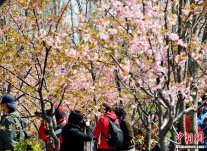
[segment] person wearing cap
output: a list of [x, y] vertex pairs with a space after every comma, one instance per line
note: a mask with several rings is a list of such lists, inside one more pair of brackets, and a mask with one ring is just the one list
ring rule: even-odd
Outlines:
[[[68, 122], [64, 128], [63, 127], [62, 134], [63, 143], [62, 146], [61, 151], [84, 151], [84, 142], [91, 141], [92, 139], [92, 129], [89, 125], [89, 122], [87, 125], [84, 121], [83, 114], [78, 110], [73, 110], [75, 111], [71, 111], [70, 116], [69, 114]], [[86, 133], [84, 133], [84, 127], [86, 127]]]
[[1, 109], [3, 112], [4, 116], [1, 120], [0, 127], [1, 127], [0, 132], [0, 151], [13, 150], [16, 143], [21, 140], [24, 139], [25, 135], [24, 137], [23, 127], [24, 129], [26, 126], [26, 122], [20, 118], [19, 114], [18, 113], [15, 109], [17, 107], [16, 105], [16, 101], [15, 97], [9, 94], [7, 94], [2, 97], [1, 105]]
[[102, 105], [104, 110], [104, 113], [99, 119], [94, 130], [93, 131], [93, 135], [97, 140], [97, 145], [98, 151], [106, 151], [104, 150], [111, 151], [115, 151], [115, 149], [114, 149], [108, 144], [107, 143], [106, 138], [103, 136], [108, 136], [109, 125], [109, 121], [107, 117], [108, 117], [113, 120], [117, 120], [118, 119], [116, 115], [112, 110], [112, 109], [107, 103], [103, 103]]
[[[67, 123], [66, 114], [63, 107], [58, 105], [59, 104], [54, 104], [55, 114], [55, 118], [57, 123], [57, 127], [55, 131], [55, 133], [58, 138], [60, 142], [60, 148], [61, 150], [62, 142], [62, 133], [61, 133], [63, 128], [66, 124]], [[44, 120], [42, 120], [40, 125], [38, 133], [39, 133], [39, 139], [43, 140], [46, 143], [46, 147], [47, 151], [51, 151], [53, 147], [54, 148], [56, 147], [50, 144], [53, 142], [51, 142], [49, 136], [49, 131], [45, 124]], [[47, 111], [47, 115], [50, 116], [52, 115], [52, 110], [50, 109], [48, 110]]]

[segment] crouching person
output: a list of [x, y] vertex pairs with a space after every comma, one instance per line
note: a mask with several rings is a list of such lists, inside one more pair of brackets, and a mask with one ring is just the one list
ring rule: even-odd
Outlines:
[[3, 96], [1, 104], [1, 110], [2, 110], [4, 115], [3, 116], [1, 120], [0, 127], [0, 151], [4, 151], [9, 150], [13, 151], [16, 143], [19, 141], [24, 139], [25, 137], [23, 130], [26, 126], [26, 123], [20, 117], [17, 111], [15, 110], [16, 106], [16, 101], [15, 97], [9, 94], [7, 94]]
[[[89, 126], [85, 125], [84, 118], [83, 120], [83, 115], [80, 111], [76, 110], [71, 112], [68, 119], [68, 123], [66, 125], [63, 129], [62, 134], [63, 143], [62, 146], [61, 151], [70, 151], [68, 150], [75, 151], [84, 151], [84, 142], [91, 141], [92, 139], [92, 130]], [[86, 133], [84, 133], [85, 127], [86, 129]]]

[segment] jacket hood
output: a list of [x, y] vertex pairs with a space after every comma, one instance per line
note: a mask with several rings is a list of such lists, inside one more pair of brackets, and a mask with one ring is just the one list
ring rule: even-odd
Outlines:
[[118, 119], [117, 118], [116, 114], [113, 112], [108, 112], [103, 115], [106, 116], [114, 120]]
[[68, 123], [76, 125], [80, 125], [79, 126], [83, 124], [84, 122], [84, 118], [82, 113], [78, 110], [73, 110], [75, 111], [71, 111], [71, 112], [68, 119]]

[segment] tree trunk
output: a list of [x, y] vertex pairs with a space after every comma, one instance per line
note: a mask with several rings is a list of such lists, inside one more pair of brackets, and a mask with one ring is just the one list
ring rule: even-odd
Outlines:
[[[176, 133], [174, 129], [172, 127], [171, 131], [171, 135], [172, 135], [171, 139], [175, 142], [176, 142]], [[176, 151], [175, 144], [176, 143], [172, 143], [171, 147], [172, 145], [171, 150], [172, 151]]]
[[[193, 135], [193, 140], [192, 144], [197, 145], [195, 144], [199, 144], [195, 141], [196, 135], [198, 133], [197, 128], [197, 112], [194, 112], [191, 114], [191, 118], [189, 119], [191, 119], [190, 124], [190, 133], [194, 134]], [[194, 97], [194, 106], [197, 106], [197, 91], [196, 94]], [[191, 149], [191, 151], [198, 151], [198, 149]]]
[[[184, 146], [185, 142], [185, 138], [186, 132], [185, 134], [186, 131], [185, 118], [187, 116], [183, 115], [179, 121], [179, 130], [178, 134], [179, 132], [184, 133], [184, 137], [181, 139], [181, 144], [183, 144]], [[184, 111], [185, 109], [185, 104], [184, 100], [181, 99], [180, 102], [181, 100], [180, 107], [180, 112]]]
[[[197, 113], [195, 112], [193, 112], [192, 116], [191, 114], [190, 128], [190, 133], [194, 134], [193, 135], [193, 140], [192, 144], [194, 145], [198, 144], [195, 140], [195, 139], [197, 132]], [[190, 151], [198, 151], [198, 149], [190, 149]]]
[[148, 126], [147, 124], [147, 129], [146, 129], [148, 133], [146, 135], [146, 139], [145, 139], [147, 147], [146, 145], [146, 151], [150, 151], [151, 149], [151, 123], [150, 118], [147, 118], [147, 122]]
[[165, 135], [160, 135], [160, 139], [159, 142], [161, 151], [168, 151], [167, 143], [167, 139], [166, 139]]

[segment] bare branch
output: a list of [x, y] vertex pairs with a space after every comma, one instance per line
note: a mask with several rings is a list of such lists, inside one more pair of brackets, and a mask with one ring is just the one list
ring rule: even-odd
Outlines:
[[20, 80], [27, 85], [32, 88], [34, 87], [32, 86], [24, 80], [18, 76], [13, 72], [7, 68], [1, 65], [0, 66], [0, 67], [8, 71]]

